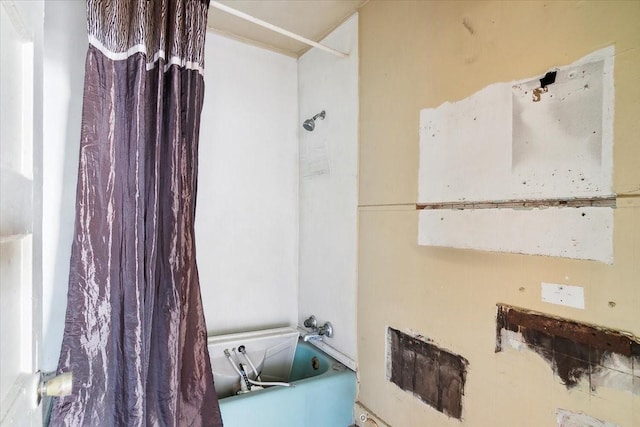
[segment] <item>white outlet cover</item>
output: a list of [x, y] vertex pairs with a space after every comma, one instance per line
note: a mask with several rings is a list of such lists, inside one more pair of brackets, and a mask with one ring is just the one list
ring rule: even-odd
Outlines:
[[563, 285], [564, 284], [544, 283], [541, 283], [541, 293], [542, 301], [553, 304], [566, 306], [581, 309], [585, 308], [584, 288], [579, 286]]

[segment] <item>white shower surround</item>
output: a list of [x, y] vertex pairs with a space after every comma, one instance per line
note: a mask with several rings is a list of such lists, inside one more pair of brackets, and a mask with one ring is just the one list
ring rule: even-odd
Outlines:
[[197, 257], [206, 322], [210, 334], [237, 332], [270, 327], [295, 325], [297, 317], [298, 254], [297, 102], [297, 65], [295, 59], [208, 32], [206, 44], [205, 81], [206, 86], [200, 136], [199, 175], [196, 220], [196, 237]]
[[[205, 79], [207, 86], [201, 131], [198, 200], [196, 218], [197, 253], [205, 315], [210, 335], [300, 324], [302, 318], [314, 313], [320, 322], [331, 321], [335, 329], [335, 336], [325, 341], [352, 362], [356, 356], [357, 176], [358, 70], [358, 18], [355, 14], [322, 42], [351, 54], [344, 60], [313, 48], [298, 60], [209, 33], [206, 47]], [[316, 142], [325, 148], [326, 173], [311, 175], [305, 173], [305, 155]], [[318, 121], [315, 132], [303, 131], [302, 121], [324, 109], [328, 118]]]
[[[300, 126], [300, 250], [299, 325], [308, 315], [315, 314], [320, 324], [330, 320], [334, 330], [334, 336], [323, 341], [343, 354], [329, 353], [348, 366], [355, 366], [356, 353], [357, 225], [358, 181], [358, 14], [354, 14], [321, 42], [351, 55], [343, 60], [313, 48], [298, 60]], [[304, 120], [322, 111], [326, 110], [326, 119], [317, 121], [314, 132], [303, 131], [301, 124]]]

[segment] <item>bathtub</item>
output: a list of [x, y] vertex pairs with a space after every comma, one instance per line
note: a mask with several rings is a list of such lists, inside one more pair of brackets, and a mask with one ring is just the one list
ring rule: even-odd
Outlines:
[[[298, 340], [288, 377], [280, 379], [290, 382], [291, 387], [274, 386], [244, 394], [221, 398], [219, 401], [224, 427], [347, 427], [353, 424], [353, 409], [356, 391], [356, 376], [354, 372], [312, 345]], [[217, 367], [213, 364], [214, 377]], [[243, 342], [238, 341], [237, 346]]]

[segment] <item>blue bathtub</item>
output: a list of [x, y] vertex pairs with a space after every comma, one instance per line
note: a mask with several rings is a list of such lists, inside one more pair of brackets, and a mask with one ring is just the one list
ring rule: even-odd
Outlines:
[[289, 380], [293, 387], [272, 387], [241, 395], [228, 397], [220, 400], [220, 406], [224, 427], [347, 427], [353, 424], [353, 408], [356, 392], [356, 374], [334, 359], [308, 343], [298, 341]]

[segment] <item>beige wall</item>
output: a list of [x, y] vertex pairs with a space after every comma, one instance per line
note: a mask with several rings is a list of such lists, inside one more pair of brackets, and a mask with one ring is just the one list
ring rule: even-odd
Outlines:
[[[359, 401], [395, 427], [460, 425], [459, 421], [444, 416], [385, 379], [385, 333], [387, 326], [423, 334], [442, 346], [470, 360], [463, 406], [463, 426], [554, 426], [557, 407], [580, 412], [624, 426], [640, 426], [640, 394], [600, 386], [594, 393], [582, 384], [568, 392], [543, 359], [531, 351], [494, 353], [496, 303], [500, 302], [630, 332], [640, 337], [640, 17], [640, 2], [506, 2], [386, 1], [372, 0], [360, 11], [360, 160], [358, 325]], [[567, 65], [593, 51], [615, 44], [614, 190], [618, 195], [614, 232], [614, 264], [544, 257], [417, 246], [417, 198], [419, 110], [449, 101], [460, 100], [490, 84], [541, 75], [554, 66]], [[540, 282], [548, 282], [584, 286], [586, 307], [583, 311], [544, 303], [540, 299]]]

